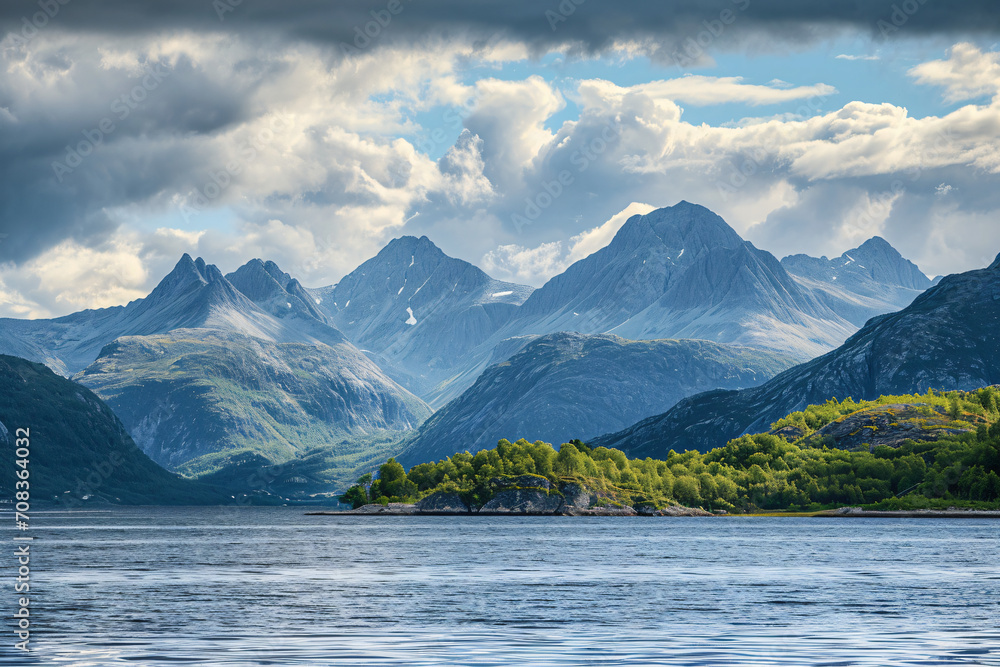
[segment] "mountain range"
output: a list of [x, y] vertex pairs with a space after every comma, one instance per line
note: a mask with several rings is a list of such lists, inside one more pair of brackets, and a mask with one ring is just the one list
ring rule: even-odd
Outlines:
[[[850, 336], [866, 318], [906, 307], [931, 282], [887, 243], [877, 237], [833, 260], [795, 256], [780, 260], [745, 241], [718, 216], [703, 207], [683, 202], [627, 220], [607, 246], [574, 264], [538, 289], [496, 280], [468, 262], [447, 256], [426, 237], [397, 238], [335, 285], [309, 290], [271, 261], [253, 260], [228, 275], [201, 259], [185, 255], [148, 296], [119, 307], [84, 311], [51, 320], [0, 319], [0, 352], [41, 362], [90, 388], [107, 401], [145, 453], [168, 469], [231, 478], [226, 466], [275, 466], [307, 458], [311, 479], [348, 477], [369, 447], [410, 438], [407, 456], [415, 460], [495, 443], [495, 437], [592, 437], [661, 411], [703, 389], [753, 387], [794, 363], [830, 350]], [[410, 437], [431, 413], [431, 405], [440, 411], [418, 435]]]
[[589, 445], [619, 448], [633, 456], [662, 457], [672, 449], [679, 451], [690, 449], [707, 450], [740, 435], [768, 430], [771, 423], [791, 412], [834, 398], [874, 399], [878, 397], [930, 390], [970, 390], [1000, 382], [1000, 255], [988, 268], [945, 277], [900, 312], [875, 317], [839, 348], [816, 359], [787, 370], [761, 386], [739, 391], [712, 391], [683, 400], [666, 413], [645, 419], [623, 430], [593, 439]]

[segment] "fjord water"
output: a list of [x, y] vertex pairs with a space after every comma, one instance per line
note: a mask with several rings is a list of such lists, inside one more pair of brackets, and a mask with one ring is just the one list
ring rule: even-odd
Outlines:
[[[526, 665], [1000, 665], [1000, 523], [988, 521], [757, 518], [305, 517], [301, 508], [150, 508], [39, 515], [35, 520], [31, 578], [34, 653], [14, 655], [10, 629], [0, 651], [2, 665]], [[6, 584], [3, 602], [8, 630], [14, 594]], [[9, 554], [2, 565], [5, 582], [13, 571]]]

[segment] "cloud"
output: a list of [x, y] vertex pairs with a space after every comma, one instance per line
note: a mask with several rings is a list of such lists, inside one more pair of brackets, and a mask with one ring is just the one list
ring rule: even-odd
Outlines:
[[880, 56], [876, 55], [858, 55], [840, 54], [834, 57], [837, 59], [852, 61], [876, 61], [880, 60]]
[[648, 204], [634, 202], [602, 224], [573, 236], [565, 243], [558, 241], [544, 243], [532, 248], [515, 244], [503, 245], [486, 253], [481, 262], [484, 270], [507, 280], [538, 286], [567, 268], [573, 263], [590, 255], [609, 244], [616, 234], [629, 218], [638, 215], [644, 215], [657, 208]]
[[492, 275], [515, 282], [531, 284], [538, 284], [539, 280], [550, 277], [562, 271], [567, 266], [561, 242], [542, 243], [533, 249], [515, 244], [502, 245], [483, 256], [482, 268]]
[[[8, 36], [0, 53], [0, 129], [7, 140], [0, 147], [0, 250], [3, 312], [64, 314], [83, 305], [105, 305], [147, 290], [187, 251], [232, 270], [254, 256], [272, 259], [309, 285], [331, 284], [401, 233], [426, 234], [450, 254], [474, 261], [503, 277], [536, 284], [609, 240], [636, 206], [667, 206], [683, 199], [707, 205], [759, 246], [781, 253], [837, 254], [865, 234], [881, 233], [916, 260], [940, 270], [976, 267], [984, 248], [1000, 250], [1000, 232], [982, 223], [1000, 204], [1000, 103], [966, 104], [939, 116], [914, 117], [901, 105], [856, 101], [828, 109], [833, 88], [823, 83], [751, 83], [738, 77], [684, 76], [628, 85], [606, 79], [543, 80], [532, 61], [519, 62], [537, 45], [511, 27], [502, 39], [476, 41], [475, 21], [446, 41], [425, 24], [422, 33], [412, 27], [431, 11], [410, 3], [372, 46], [347, 56], [297, 19], [295, 3], [269, 27], [259, 21], [261, 6], [243, 2], [221, 24], [205, 4], [213, 24], [175, 29], [172, 2], [158, 31], [126, 33], [119, 23], [86, 31], [87, 17], [70, 29], [49, 29], [22, 43]], [[998, 56], [958, 44], [945, 59], [912, 68], [913, 81], [969, 96], [987, 86]], [[723, 125], [690, 122], [684, 104], [781, 105], [772, 116]], [[57, 174], [52, 165], [96, 133], [101, 137], [71, 172]], [[118, 286], [100, 268], [126, 254], [139, 262]], [[963, 219], [983, 234], [975, 245], [937, 232]], [[555, 32], [568, 44], [577, 18], [596, 29], [589, 2]], [[913, 229], [944, 244], [939, 250], [911, 238]], [[683, 2], [675, 17], [702, 15]], [[943, 182], [963, 196], [937, 196]], [[459, 9], [488, 16], [495, 6]], [[100, 129], [105, 117], [115, 124], [107, 133]]]
[[655, 98], [665, 98], [697, 105], [710, 105], [737, 102], [753, 106], [791, 102], [812, 97], [830, 96], [837, 92], [834, 87], [821, 83], [808, 86], [791, 87], [782, 83], [765, 86], [744, 83], [742, 77], [715, 77], [695, 75], [690, 75], [680, 78], [653, 82], [633, 87], [632, 90], [649, 95]]
[[993, 96], [1000, 92], [1000, 53], [985, 53], [973, 44], [967, 43], [959, 43], [950, 48], [947, 60], [937, 60], [923, 63], [912, 68], [908, 72], [918, 83], [945, 87], [944, 100], [950, 103], [959, 102], [985, 96]]

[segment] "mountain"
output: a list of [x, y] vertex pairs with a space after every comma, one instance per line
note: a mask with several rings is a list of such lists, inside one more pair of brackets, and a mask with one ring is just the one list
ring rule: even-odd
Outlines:
[[74, 377], [109, 402], [144, 452], [169, 469], [208, 470], [227, 455], [251, 450], [273, 465], [348, 436], [358, 436], [358, 446], [386, 430], [398, 433], [415, 428], [431, 413], [428, 406], [390, 379], [329, 322], [305, 289], [273, 263], [253, 260], [226, 277], [215, 267], [186, 254], [148, 296], [122, 307], [83, 312], [52, 320], [0, 320], [0, 351], [17, 350]]
[[427, 238], [403, 237], [392, 241], [373, 258], [364, 263], [334, 286], [311, 291], [318, 306], [353, 343], [367, 352], [395, 380], [432, 404], [441, 404], [441, 390], [438, 385], [464, 370], [463, 355], [486, 340], [511, 317], [532, 290], [528, 287], [495, 280], [473, 265], [446, 255]]
[[629, 218], [608, 246], [579, 261], [531, 294], [498, 337], [570, 331], [585, 333], [612, 333], [632, 339], [693, 338], [764, 348], [807, 359], [835, 347], [857, 329], [791, 276], [776, 258], [745, 241], [720, 217], [703, 207], [681, 201], [678, 205]]
[[25, 434], [17, 429], [27, 429], [29, 488], [32, 504], [56, 500], [69, 508], [88, 501], [106, 501], [130, 504], [193, 504], [220, 503], [228, 499], [212, 488], [165, 471], [148, 458], [136, 445], [114, 413], [90, 390], [56, 374], [42, 364], [0, 354], [0, 441], [4, 446], [5, 455], [0, 463], [0, 496], [14, 498], [15, 472], [22, 469], [15, 465], [15, 442]]
[[816, 293], [831, 310], [861, 328], [870, 317], [903, 309], [934, 283], [911, 262], [907, 260], [886, 241], [877, 235], [855, 249], [847, 251], [837, 259], [815, 258], [804, 255], [792, 255], [781, 260], [781, 264], [798, 283]]
[[274, 463], [285, 462], [304, 452], [352, 435], [370, 436], [386, 430], [404, 431], [416, 428], [431, 412], [420, 400], [384, 376], [372, 362], [346, 341], [333, 345], [283, 344], [231, 332], [180, 328], [167, 334], [122, 337], [104, 347], [99, 358], [73, 379], [93, 389], [108, 402], [141, 447], [154, 461], [169, 469], [196, 471], [212, 468], [219, 455], [251, 450]]
[[443, 458], [457, 452], [493, 448], [501, 437], [514, 441], [522, 437], [554, 443], [595, 436], [630, 424], [646, 415], [660, 412], [687, 396], [712, 388], [754, 387], [794, 364], [792, 360], [776, 353], [694, 340], [629, 341], [616, 336], [560, 333], [535, 338], [519, 352], [487, 369], [471, 387], [428, 420], [399, 460], [413, 464]]
[[786, 371], [760, 387], [736, 391], [714, 391], [686, 399], [664, 414], [649, 418], [623, 430], [596, 438], [589, 444], [618, 448], [637, 456], [663, 457], [669, 450], [699, 449], [705, 451], [741, 434], [766, 431], [771, 423], [791, 412], [833, 397], [872, 400], [881, 395], [921, 393], [930, 388], [941, 390], [968, 390], [1000, 383], [1000, 257], [986, 269], [945, 277], [902, 311], [874, 318], [839, 348], [819, 358]]

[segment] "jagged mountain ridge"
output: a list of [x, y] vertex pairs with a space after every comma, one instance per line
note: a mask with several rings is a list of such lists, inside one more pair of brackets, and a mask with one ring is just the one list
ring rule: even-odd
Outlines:
[[239, 332], [269, 341], [338, 344], [346, 340], [342, 333], [319, 319], [297, 318], [293, 323], [266, 312], [239, 290], [214, 266], [185, 254], [174, 268], [147, 297], [133, 301], [126, 306], [84, 311], [49, 320], [0, 319], [0, 352], [18, 353], [27, 358], [44, 363], [63, 375], [72, 375], [93, 362], [106, 344], [121, 336], [161, 334], [178, 329], [206, 329]]
[[940, 283], [923, 293], [902, 311], [874, 318], [839, 348], [819, 358], [786, 371], [760, 387], [736, 391], [713, 391], [686, 399], [664, 414], [651, 417], [620, 431], [594, 439], [592, 445], [619, 448], [635, 456], [663, 456], [671, 449], [710, 449], [744, 433], [766, 431], [772, 422], [809, 404], [821, 403], [830, 398], [874, 399], [881, 395], [921, 393], [929, 388], [970, 390], [1000, 382], [1000, 256], [988, 268], [945, 277]]
[[792, 365], [795, 361], [776, 353], [694, 340], [631, 341], [605, 334], [560, 333], [510, 342], [511, 348], [524, 347], [512, 355], [507, 349], [497, 356], [510, 358], [489, 367], [469, 390], [430, 417], [400, 459], [408, 464], [440, 459], [459, 451], [493, 448], [501, 437], [514, 441], [521, 437], [560, 444], [574, 438], [588, 438], [615, 428], [611, 424], [627, 425], [696, 392], [719, 387], [731, 388], [755, 386]]
[[[426, 404], [390, 379], [329, 322], [303, 287], [273, 263], [254, 260], [226, 277], [214, 266], [186, 254], [149, 295], [124, 307], [79, 313], [54, 320], [0, 321], [0, 330], [14, 334], [3, 338], [0, 347], [27, 350], [39, 361], [53, 363], [108, 400], [143, 450], [159, 463], [174, 470], [196, 459], [235, 449], [251, 449], [277, 464], [303, 451], [346, 436], [368, 436], [383, 429], [400, 432], [415, 428], [431, 413]], [[303, 359], [312, 361], [310, 368], [302, 368]]]

